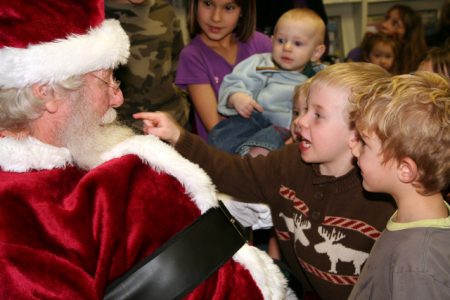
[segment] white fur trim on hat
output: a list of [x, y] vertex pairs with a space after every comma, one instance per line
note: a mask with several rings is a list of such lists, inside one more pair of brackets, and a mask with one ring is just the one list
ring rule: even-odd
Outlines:
[[129, 49], [130, 43], [127, 35], [117, 20], [110, 19], [103, 21], [101, 25], [88, 31], [85, 35], [71, 35], [66, 38], [30, 46], [26, 48], [19, 48], [5, 47], [0, 50], [0, 88], [20, 88], [35, 83], [43, 83], [54, 82], [66, 79], [74, 75], [81, 75], [95, 70], [116, 68], [119, 64], [126, 64], [129, 54]]

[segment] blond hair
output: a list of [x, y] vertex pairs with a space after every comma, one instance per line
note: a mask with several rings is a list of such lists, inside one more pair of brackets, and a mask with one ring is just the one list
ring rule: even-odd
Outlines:
[[319, 44], [323, 44], [324, 42], [326, 30], [325, 24], [321, 17], [316, 13], [312, 10], [307, 8], [295, 8], [289, 10], [281, 15], [276, 24], [274, 30], [274, 34], [276, 34], [278, 26], [281, 20], [300, 20], [306, 22], [310, 22], [310, 24], [314, 26], [317, 33], [316, 38]]
[[416, 162], [419, 175], [414, 184], [419, 193], [427, 195], [442, 191], [448, 187], [450, 175], [450, 122], [449, 118], [450, 112], [450, 98], [448, 81], [443, 76], [429, 72], [417, 72], [413, 74], [398, 75], [391, 78], [379, 80], [367, 87], [367, 91], [361, 93], [355, 97], [355, 106], [359, 107], [354, 112], [351, 117], [354, 121], [358, 131], [377, 135], [381, 142], [382, 146], [383, 164], [393, 159], [399, 161], [407, 156]]
[[[389, 77], [390, 75], [386, 70], [379, 66], [371, 63], [361, 62], [346, 62], [331, 65], [320, 71], [301, 85], [295, 91], [298, 96], [301, 92], [307, 95], [312, 87], [320, 89], [330, 87], [347, 91], [349, 103], [344, 111], [345, 114], [350, 113], [353, 108], [350, 101], [354, 93], [356, 93], [360, 90], [364, 90], [370, 83], [378, 79]], [[349, 119], [347, 115], [344, 115], [345, 119]], [[301, 89], [306, 89], [306, 91], [301, 91]]]

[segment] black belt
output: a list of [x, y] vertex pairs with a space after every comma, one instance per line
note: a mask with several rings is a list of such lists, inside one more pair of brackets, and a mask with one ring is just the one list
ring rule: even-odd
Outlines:
[[155, 300], [178, 299], [184, 296], [206, 279], [239, 250], [246, 241], [241, 225], [231, 215], [220, 200], [219, 207], [210, 209], [202, 215], [193, 223], [169, 240], [148, 257], [112, 283], [106, 290], [105, 300], [118, 299], [150, 299]]

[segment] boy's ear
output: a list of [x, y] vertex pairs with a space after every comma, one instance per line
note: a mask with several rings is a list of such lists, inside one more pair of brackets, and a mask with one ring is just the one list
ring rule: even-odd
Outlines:
[[316, 47], [310, 60], [314, 62], [319, 61], [322, 56], [324, 53], [326, 49], [326, 46], [323, 44], [321, 44], [317, 46]]
[[400, 181], [404, 183], [410, 183], [414, 182], [417, 178], [418, 174], [418, 171], [417, 166], [414, 160], [409, 157], [404, 157], [406, 158], [401, 159], [398, 165], [397, 170], [397, 174]]
[[45, 102], [44, 106], [47, 111], [51, 113], [53, 113], [57, 110], [59, 102], [54, 96], [53, 90], [52, 90], [45, 84], [38, 83], [32, 85], [32, 91], [35, 97], [39, 98], [40, 100]]
[[358, 132], [356, 130], [352, 130], [352, 132], [349, 141], [349, 146], [351, 149], [358, 145], [360, 142], [360, 138]]

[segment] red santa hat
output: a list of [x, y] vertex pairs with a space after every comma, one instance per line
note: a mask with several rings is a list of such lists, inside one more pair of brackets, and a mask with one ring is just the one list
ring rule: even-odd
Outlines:
[[45, 83], [63, 80], [75, 75], [80, 75], [96, 70], [114, 68], [121, 64], [126, 63], [129, 55], [129, 38], [117, 20], [104, 20], [104, 0], [49, 0], [41, 1], [19, 0], [0, 0], [0, 88], [20, 88], [38, 82]]

